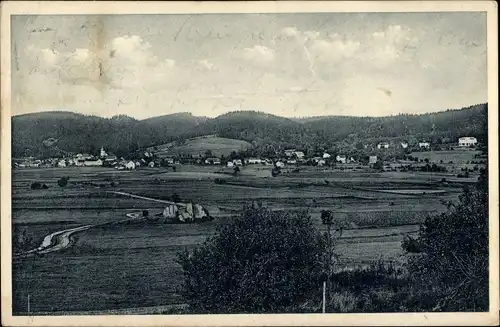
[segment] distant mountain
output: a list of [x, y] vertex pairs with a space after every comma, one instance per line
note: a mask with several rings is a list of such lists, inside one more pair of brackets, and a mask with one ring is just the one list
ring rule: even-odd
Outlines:
[[105, 118], [60, 111], [28, 114], [12, 117], [13, 156], [47, 156], [56, 155], [66, 152], [87, 152], [96, 153], [101, 146], [119, 155], [124, 155], [139, 149], [198, 136], [215, 134], [220, 137], [248, 141], [256, 148], [275, 147], [294, 147], [306, 150], [316, 148], [330, 149], [339, 143], [376, 142], [383, 140], [432, 140], [438, 143], [444, 139], [455, 141], [459, 136], [472, 135], [484, 142], [487, 136], [487, 104], [480, 104], [461, 109], [418, 115], [403, 114], [389, 117], [362, 117], [338, 116], [299, 118], [291, 119], [255, 111], [235, 111], [214, 118], [198, 117], [188, 113], [179, 113], [139, 120], [123, 115]]
[[[174, 114], [143, 120], [139, 120], [123, 115], [106, 118], [90, 116], [67, 112], [43, 112], [16, 116], [12, 117], [13, 156], [50, 156], [62, 152], [81, 152], [96, 153], [101, 146], [119, 155], [124, 155], [135, 150], [140, 147], [144, 147], [166, 142], [175, 139], [184, 134], [188, 135], [198, 125], [206, 119], [202, 117], [195, 117], [190, 114]], [[57, 139], [57, 151], [53, 148], [47, 148], [43, 142], [49, 138]]]

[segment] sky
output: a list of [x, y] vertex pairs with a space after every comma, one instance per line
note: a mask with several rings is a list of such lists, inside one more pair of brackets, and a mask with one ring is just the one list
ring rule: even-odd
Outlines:
[[110, 117], [121, 113], [139, 119], [179, 112], [190, 112], [194, 115], [214, 117], [234, 110], [255, 110], [288, 117], [332, 115], [383, 116], [404, 113], [421, 113], [455, 109], [487, 101], [487, 78], [486, 13], [476, 12], [429, 13], [304, 13], [282, 14], [228, 14], [104, 15], [12, 16], [12, 115], [44, 111], [61, 110]]

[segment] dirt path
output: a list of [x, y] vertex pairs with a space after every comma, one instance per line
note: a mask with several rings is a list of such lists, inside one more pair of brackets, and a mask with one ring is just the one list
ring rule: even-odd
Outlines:
[[71, 242], [70, 237], [72, 234], [86, 230], [94, 226], [95, 225], [86, 225], [73, 228], [69, 229], [60, 231], [47, 235], [44, 239], [42, 243], [38, 248], [28, 251], [24, 253], [25, 255], [36, 254], [34, 253], [43, 254], [48, 253], [60, 250], [65, 248], [69, 246]]
[[179, 206], [185, 206], [184, 204], [180, 203], [176, 203], [171, 201], [156, 199], [148, 197], [141, 196], [129, 193], [116, 191], [108, 191], [106, 192], [111, 193], [140, 199], [156, 202], [168, 204], [173, 204]]

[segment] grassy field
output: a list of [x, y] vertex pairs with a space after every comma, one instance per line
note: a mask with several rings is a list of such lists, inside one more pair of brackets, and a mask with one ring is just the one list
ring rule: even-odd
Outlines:
[[220, 155], [228, 156], [232, 151], [245, 150], [252, 147], [250, 143], [240, 140], [224, 138], [213, 136], [206, 137], [200, 137], [186, 140], [184, 144], [169, 147], [170, 143], [162, 147], [161, 145], [156, 147], [158, 150], [157, 154], [160, 156], [165, 155], [180, 155], [180, 154], [196, 156], [204, 155], [206, 150], [210, 150], [214, 156], [222, 156]]
[[[332, 210], [337, 220], [347, 229], [339, 241], [338, 250], [340, 265], [345, 267], [368, 264], [382, 258], [397, 260], [402, 254], [400, 243], [404, 235], [415, 232], [422, 221], [429, 215], [446, 210], [446, 201], [455, 201], [460, 193], [460, 182], [473, 182], [472, 178], [443, 185], [424, 173], [419, 174], [388, 172], [374, 174], [366, 171], [342, 172], [311, 168], [273, 178], [266, 175], [268, 168], [260, 166], [243, 167], [240, 177], [221, 174], [220, 167], [185, 166], [178, 167], [177, 172], [161, 168], [122, 171], [100, 168], [26, 169], [13, 171], [13, 238], [24, 230], [38, 240], [55, 231], [81, 225], [119, 221], [125, 219], [126, 213], [144, 209], [160, 213], [164, 204], [116, 195], [109, 191], [118, 191], [169, 200], [175, 192], [183, 200], [191, 200], [205, 205], [215, 218], [211, 223], [182, 225], [176, 224], [122, 224], [93, 228], [73, 236], [74, 244], [65, 250], [35, 257], [15, 259], [13, 264], [14, 314], [26, 311], [28, 293], [32, 312], [102, 310], [177, 304], [184, 303], [177, 290], [183, 274], [175, 260], [177, 251], [193, 248], [215, 232], [217, 226], [229, 222], [246, 201], [259, 201], [275, 210], [308, 210], [318, 230], [324, 228], [320, 221], [321, 210]], [[78, 183], [84, 181], [98, 183], [116, 181], [116, 186], [95, 187]], [[49, 185], [48, 190], [31, 190], [30, 185], [35, 180]], [[57, 187], [56, 180], [63, 176], [70, 176], [70, 184], [65, 188]], [[227, 184], [215, 184], [215, 178], [224, 178]]]
[[467, 149], [461, 150], [439, 151], [434, 151], [414, 152], [409, 155], [416, 157], [420, 159], [429, 159], [430, 162], [437, 163], [444, 162], [442, 163], [447, 163], [451, 162], [459, 164], [464, 164], [470, 161], [477, 160], [474, 155], [481, 154], [481, 151]]

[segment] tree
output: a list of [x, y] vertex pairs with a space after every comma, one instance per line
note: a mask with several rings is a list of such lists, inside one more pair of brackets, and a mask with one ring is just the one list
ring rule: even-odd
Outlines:
[[208, 158], [213, 156], [212, 151], [209, 149], [207, 149], [204, 154], [205, 154], [205, 157]]
[[410, 261], [410, 272], [414, 279], [420, 285], [428, 285], [439, 290], [438, 294], [439, 300], [433, 311], [455, 311], [488, 310], [488, 289], [489, 285], [488, 274], [488, 184], [487, 169], [481, 172], [477, 185], [471, 188], [465, 188], [457, 204], [450, 204], [448, 212], [432, 217], [427, 218], [415, 239], [406, 239], [403, 243], [403, 248], [408, 252], [422, 252]]
[[187, 251], [179, 254], [178, 260], [184, 271], [183, 295], [194, 313], [265, 313], [294, 312], [304, 300], [319, 288], [318, 280], [321, 272], [324, 252], [324, 241], [319, 232], [315, 230], [310, 217], [305, 213], [296, 213], [274, 212], [258, 205], [247, 205], [240, 216], [227, 225], [218, 228], [217, 233], [191, 252]]
[[176, 203], [181, 201], [180, 197], [177, 193], [173, 193], [171, 198], [173, 202], [175, 202]]
[[69, 178], [67, 177], [63, 177], [57, 181], [57, 183], [60, 187], [64, 187], [67, 186]]

